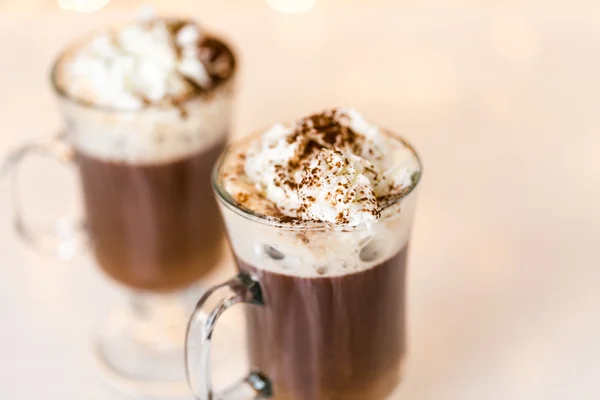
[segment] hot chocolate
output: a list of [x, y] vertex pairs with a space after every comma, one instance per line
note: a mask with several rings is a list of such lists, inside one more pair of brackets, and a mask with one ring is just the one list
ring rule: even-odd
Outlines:
[[75, 153], [79, 164], [90, 233], [93, 239], [94, 251], [99, 264], [108, 275], [129, 287], [153, 291], [170, 291], [184, 287], [202, 277], [216, 266], [222, 251], [222, 224], [210, 185], [210, 172], [215, 161], [224, 148], [224, 140], [210, 148], [184, 158], [165, 163], [133, 165], [108, 161], [92, 157], [82, 153]]
[[357, 111], [337, 109], [303, 118], [294, 125], [277, 125], [258, 136], [253, 136], [226, 152], [218, 168], [215, 184], [239, 270], [253, 276], [261, 286], [263, 306], [249, 306], [246, 311], [250, 362], [253, 370], [262, 372], [271, 382], [275, 400], [382, 400], [388, 398], [398, 385], [405, 354], [405, 279], [409, 237], [415, 201], [414, 190], [420, 177], [420, 163], [413, 149], [401, 139], [369, 123]]
[[204, 32], [194, 21], [147, 16], [131, 24], [98, 33], [65, 53], [54, 68], [54, 80], [61, 95], [60, 104], [67, 118], [67, 140], [74, 148], [82, 182], [90, 238], [99, 264], [108, 275], [131, 288], [157, 292], [171, 291], [189, 286], [216, 266], [222, 247], [222, 226], [210, 187], [210, 170], [223, 149], [228, 134], [235, 65], [233, 53], [222, 41]]
[[266, 271], [239, 260], [238, 267], [259, 279], [267, 301], [266, 308], [248, 307], [247, 314], [249, 352], [252, 368], [266, 374], [272, 380], [276, 399], [281, 400], [309, 399], [313, 400], [336, 399], [352, 400], [383, 399], [394, 390], [400, 379], [399, 373], [405, 353], [404, 308], [404, 290], [407, 249], [405, 248], [391, 258], [367, 270], [340, 276], [299, 277]]
[[135, 22], [99, 31], [74, 43], [57, 58], [52, 70], [52, 84], [66, 123], [64, 133], [51, 142], [28, 144], [13, 152], [6, 160], [5, 168], [14, 168], [30, 156], [52, 156], [63, 162], [73, 162], [82, 184], [85, 213], [80, 220], [62, 218], [47, 226], [33, 224], [23, 217], [20, 206], [18, 176], [14, 174], [14, 225], [19, 236], [36, 248], [53, 253], [62, 258], [69, 258], [90, 246], [101, 269], [128, 289], [127, 302], [111, 308], [93, 333], [93, 356], [107, 380], [127, 393], [143, 396], [178, 397], [187, 395], [182, 349], [191, 302], [203, 286], [195, 284], [218, 265], [224, 242], [223, 228], [210, 183], [212, 167], [225, 145], [230, 128], [236, 61], [231, 49], [221, 40], [187, 18], [166, 18], [145, 11]]

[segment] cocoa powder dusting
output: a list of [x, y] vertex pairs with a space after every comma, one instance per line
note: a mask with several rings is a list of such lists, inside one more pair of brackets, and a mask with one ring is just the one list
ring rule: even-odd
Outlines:
[[[280, 210], [276, 204], [272, 203], [273, 215], [281, 224], [301, 225], [307, 221], [306, 214], [317, 212], [313, 207], [316, 202], [327, 202], [335, 209], [343, 205], [341, 210], [327, 222], [337, 225], [347, 225], [356, 220], [356, 214], [365, 212], [376, 218], [380, 217], [382, 209], [404, 194], [409, 188], [396, 187], [394, 183], [386, 179], [379, 166], [374, 160], [381, 158], [380, 151], [368, 138], [352, 129], [350, 117], [344, 110], [331, 109], [298, 120], [289, 133], [281, 138], [292, 153], [291, 157], [286, 156], [282, 162], [272, 166], [274, 174], [272, 184], [288, 195], [295, 196], [300, 203], [296, 206], [286, 205], [286, 210]], [[304, 234], [297, 234], [297, 240], [304, 242], [308, 240]], [[376, 196], [376, 187], [386, 192], [385, 196]], [[246, 197], [237, 199], [241, 203], [248, 201]], [[271, 143], [270, 148], [275, 149], [277, 144]], [[261, 192], [259, 196], [266, 200], [265, 194]], [[353, 157], [358, 157], [362, 159], [355, 162]]]

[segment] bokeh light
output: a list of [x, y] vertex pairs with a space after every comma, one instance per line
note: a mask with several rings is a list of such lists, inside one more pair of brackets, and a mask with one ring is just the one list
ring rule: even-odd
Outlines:
[[297, 14], [306, 12], [310, 10], [315, 6], [316, 0], [266, 0], [270, 7], [279, 12], [286, 14]]
[[58, 6], [64, 10], [75, 11], [83, 13], [89, 13], [97, 11], [104, 7], [104, 6], [110, 2], [110, 0], [58, 0]]

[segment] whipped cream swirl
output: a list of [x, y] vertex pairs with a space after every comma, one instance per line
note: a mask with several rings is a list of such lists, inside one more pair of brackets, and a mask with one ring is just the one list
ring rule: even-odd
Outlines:
[[[272, 204], [271, 210], [276, 210], [280, 217], [353, 227], [363, 224], [370, 225], [378, 219], [383, 208], [412, 187], [420, 170], [418, 159], [407, 144], [366, 121], [357, 111], [350, 109], [333, 109], [298, 120], [294, 126], [278, 124], [267, 130], [246, 149], [243, 166], [227, 185], [229, 192], [241, 202], [247, 202], [260, 197]], [[251, 208], [253, 204], [245, 204]]]
[[182, 101], [194, 93], [208, 91], [233, 74], [234, 66], [234, 56], [223, 43], [205, 33], [194, 21], [157, 17], [150, 13], [146, 13], [136, 21], [117, 29], [106, 30], [95, 35], [89, 40], [71, 51], [60, 63], [57, 73], [58, 84], [71, 96], [91, 104], [123, 109], [138, 109], [150, 105]]

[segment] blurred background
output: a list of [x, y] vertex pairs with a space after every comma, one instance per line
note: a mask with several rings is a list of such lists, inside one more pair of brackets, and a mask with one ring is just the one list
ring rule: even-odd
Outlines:
[[[149, 4], [162, 13], [190, 16], [230, 38], [240, 55], [242, 67], [234, 135], [241, 136], [266, 125], [334, 105], [355, 107], [373, 120], [408, 137], [423, 156], [425, 171], [412, 245], [409, 279], [409, 324], [410, 360], [404, 384], [404, 398], [417, 400], [600, 399], [600, 143], [600, 2], [589, 0], [225, 0], [172, 0], [139, 2], [128, 0], [0, 0], [0, 151], [4, 154], [23, 141], [51, 137], [62, 125], [48, 82], [49, 67], [57, 53], [77, 36], [104, 25], [132, 19], [142, 4]], [[28, 251], [11, 233], [7, 184], [2, 182], [0, 242], [0, 395], [4, 399], [126, 399], [99, 381], [87, 345], [87, 331], [120, 293], [84, 258], [65, 265]], [[78, 193], [73, 174], [66, 169], [29, 167], [29, 200], [42, 216], [78, 207]]]

